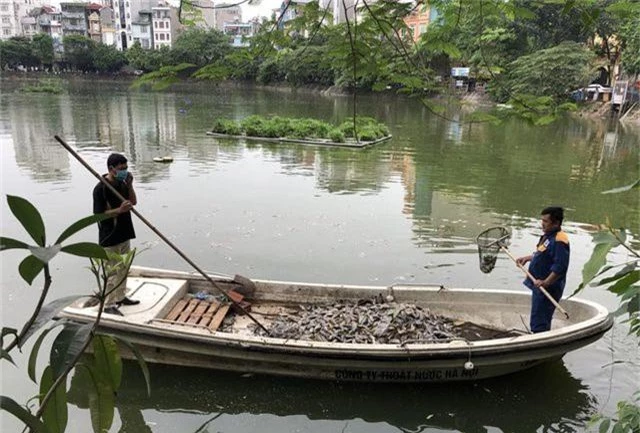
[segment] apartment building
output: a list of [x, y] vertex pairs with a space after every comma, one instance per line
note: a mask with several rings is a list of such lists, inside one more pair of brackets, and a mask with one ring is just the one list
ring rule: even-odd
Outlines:
[[0, 0], [0, 39], [5, 40], [17, 36], [23, 35], [23, 23], [26, 27], [26, 30], [31, 33], [34, 27], [37, 28], [37, 23], [33, 23], [31, 19], [21, 20], [30, 16], [29, 12], [45, 5], [46, 0]]

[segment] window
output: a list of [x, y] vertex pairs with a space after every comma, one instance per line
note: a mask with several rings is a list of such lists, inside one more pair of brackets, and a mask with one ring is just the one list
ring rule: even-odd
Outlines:
[[0, 7], [0, 11], [4, 12], [8, 12], [9, 8], [7, 4], [2, 4]]
[[159, 28], [164, 28], [164, 22], [161, 21], [159, 24]]
[[2, 17], [2, 23], [5, 24], [10, 24], [10, 18], [8, 17]]
[[127, 13], [126, 15], [127, 19], [130, 19], [130, 13]]
[[160, 36], [160, 40], [164, 41], [165, 39], [165, 35], [166, 34], [162, 33], [158, 36]]
[[153, 25], [154, 23], [154, 28], [156, 28], [157, 30], [158, 26], [158, 24], [155, 20], [154, 22]]

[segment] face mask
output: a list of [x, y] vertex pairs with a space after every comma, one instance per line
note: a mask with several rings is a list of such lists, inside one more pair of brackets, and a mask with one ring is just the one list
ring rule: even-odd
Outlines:
[[126, 169], [124, 170], [117, 170], [116, 173], [115, 178], [119, 181], [124, 182], [126, 179], [128, 175], [128, 171]]

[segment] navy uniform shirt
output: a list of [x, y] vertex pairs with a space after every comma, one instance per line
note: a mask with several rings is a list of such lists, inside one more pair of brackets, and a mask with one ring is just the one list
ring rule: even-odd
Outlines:
[[[543, 280], [553, 271], [560, 277], [546, 289], [563, 289], [566, 282], [566, 275], [569, 263], [570, 251], [569, 240], [567, 234], [559, 229], [549, 233], [547, 233], [540, 237], [536, 250], [529, 265], [529, 271], [536, 279]], [[523, 283], [532, 290], [535, 287], [532, 281], [527, 278]]]

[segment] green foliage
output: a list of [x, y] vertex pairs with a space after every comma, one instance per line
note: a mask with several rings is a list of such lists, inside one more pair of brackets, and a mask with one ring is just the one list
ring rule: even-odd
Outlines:
[[21, 87], [20, 91], [27, 93], [44, 93], [59, 94], [64, 92], [63, 88], [60, 80], [56, 79], [44, 79], [39, 81], [33, 85], [25, 85]]
[[2, 69], [7, 68], [17, 68], [18, 66], [29, 67], [34, 67], [39, 65], [40, 61], [34, 53], [31, 40], [25, 37], [13, 37], [5, 41], [0, 41], [0, 66]]
[[173, 84], [179, 81], [181, 75], [187, 70], [192, 69], [195, 65], [186, 63], [173, 66], [162, 66], [159, 70], [145, 74], [135, 80], [131, 87], [135, 89], [138, 89], [145, 86], [151, 86], [152, 90], [163, 90], [169, 87]]
[[259, 65], [256, 79], [258, 83], [264, 84], [268, 84], [278, 82], [284, 80], [286, 74], [281, 68], [278, 58], [268, 58]]
[[[66, 383], [61, 383], [54, 391], [53, 397], [46, 406], [42, 416], [43, 420], [50, 433], [63, 433], [66, 429], [68, 417], [66, 393]], [[42, 375], [40, 382], [40, 403], [42, 404], [44, 398], [51, 389], [54, 383], [54, 379], [51, 366], [47, 366]]]
[[12, 399], [5, 396], [0, 396], [0, 409], [5, 410], [20, 420], [35, 433], [49, 433], [49, 430], [42, 421]]
[[93, 66], [96, 71], [103, 73], [114, 73], [119, 71], [126, 63], [126, 57], [124, 53], [118, 50], [115, 46], [111, 46], [100, 43], [101, 44], [96, 44], [93, 50]]
[[344, 143], [346, 140], [345, 134], [338, 128], [335, 128], [330, 130], [327, 136], [333, 142], [340, 143]]
[[532, 95], [538, 97], [549, 97], [559, 101], [567, 99], [570, 92], [575, 89], [585, 86], [594, 76], [592, 62], [594, 57], [592, 52], [580, 44], [570, 42], [566, 42], [551, 48], [544, 49], [519, 58], [509, 65], [509, 72], [504, 75], [501, 81], [501, 90], [509, 95]]
[[32, 48], [34, 56], [37, 57], [42, 65], [49, 67], [53, 64], [54, 58], [53, 38], [49, 34], [43, 33], [39, 33], [33, 36], [32, 43]]
[[[213, 125], [212, 132], [231, 135], [244, 135], [253, 137], [311, 139], [329, 139], [335, 142], [344, 142], [347, 137], [354, 137], [353, 130], [353, 122], [345, 122], [339, 127], [315, 119], [305, 118], [285, 118], [276, 116], [271, 118], [254, 115], [244, 119], [239, 123], [224, 119], [218, 119]], [[386, 126], [369, 117], [357, 117], [356, 122], [359, 133], [360, 140], [370, 141], [390, 135]]]
[[171, 52], [172, 63], [175, 65], [180, 64], [192, 64], [199, 68], [214, 62], [223, 60], [226, 55], [230, 53], [231, 49], [229, 37], [216, 29], [207, 30], [199, 28], [189, 28], [178, 37], [172, 47]]
[[[92, 424], [95, 432], [108, 431], [112, 424], [115, 404], [115, 396], [120, 386], [122, 373], [122, 363], [114, 337], [96, 334], [99, 316], [95, 322], [79, 325], [72, 322], [58, 321], [54, 327], [62, 324], [63, 328], [54, 340], [49, 356], [49, 365], [44, 369], [39, 384], [39, 407], [35, 415], [8, 397], [0, 396], [0, 407], [21, 421], [33, 432], [65, 432], [67, 425], [67, 411], [66, 388], [67, 376], [76, 366], [83, 365], [90, 374], [93, 386], [89, 394]], [[44, 247], [46, 240], [44, 223], [37, 209], [25, 199], [8, 195], [7, 200], [10, 210], [38, 246], [31, 246], [25, 242], [0, 236], [0, 250], [17, 249], [27, 249], [32, 253], [21, 262], [19, 268], [20, 274], [29, 284], [44, 268], [45, 274], [44, 286], [36, 309], [19, 333], [13, 328], [2, 328], [2, 345], [0, 358], [13, 362], [10, 353], [16, 347], [21, 348], [27, 340], [56, 316], [60, 310], [80, 297], [74, 296], [58, 299], [43, 307], [52, 280], [49, 274], [49, 261], [60, 251], [92, 259], [92, 265], [98, 263], [103, 279], [98, 279], [100, 290], [98, 295], [101, 309], [105, 301], [108, 270], [105, 260], [107, 256], [103, 248], [95, 244], [83, 242], [62, 246], [61, 243], [77, 232], [105, 218], [105, 215], [93, 215], [77, 221], [64, 230], [53, 246]], [[33, 346], [28, 362], [27, 369], [28, 377], [36, 383], [36, 369], [38, 354], [44, 340], [52, 328], [43, 330]], [[149, 390], [149, 370], [137, 350], [129, 343], [125, 343], [138, 358]], [[92, 341], [94, 354], [92, 361], [78, 365], [79, 359]], [[135, 250], [120, 260], [129, 268], [135, 254]], [[7, 344], [5, 337], [12, 337]]]
[[614, 418], [601, 416], [597, 416], [594, 420], [595, 423], [599, 423], [599, 433], [606, 433], [610, 432], [615, 433], [637, 433], [640, 428], [640, 392], [636, 392], [632, 401], [619, 401], [617, 404], [617, 417]]
[[231, 135], [236, 136], [242, 134], [242, 130], [240, 126], [235, 122], [231, 120], [225, 119], [217, 119], [214, 123], [212, 128], [212, 132], [217, 133]]
[[63, 38], [64, 55], [63, 57], [66, 64], [73, 69], [80, 71], [87, 72], [94, 69], [94, 50], [96, 47], [96, 43], [90, 38], [80, 35], [68, 35]]

